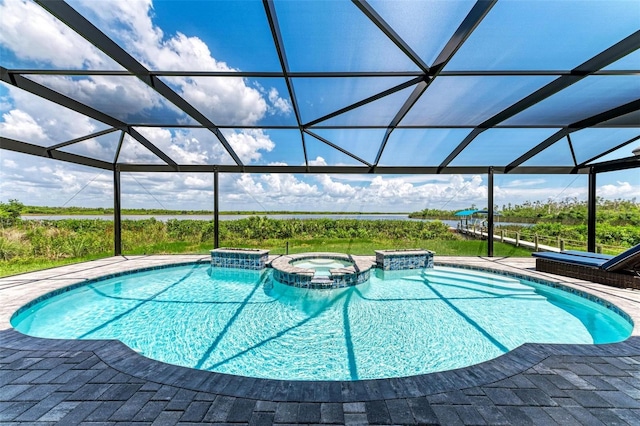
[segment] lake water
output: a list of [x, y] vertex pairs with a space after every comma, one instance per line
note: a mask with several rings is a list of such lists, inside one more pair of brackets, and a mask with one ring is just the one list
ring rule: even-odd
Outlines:
[[[421, 220], [409, 218], [407, 214], [398, 214], [391, 213], [387, 214], [263, 214], [241, 215], [219, 215], [219, 220], [236, 220], [246, 218], [252, 216], [264, 216], [273, 219], [346, 219], [369, 220]], [[213, 214], [208, 215], [122, 215], [122, 219], [133, 220], [140, 220], [154, 218], [157, 220], [165, 222], [172, 219], [185, 220], [204, 220], [208, 221], [213, 220]], [[53, 220], [76, 219], [90, 219], [113, 220], [113, 215], [28, 215], [21, 218], [27, 220]]]
[[[251, 216], [263, 216], [273, 219], [345, 219], [368, 220], [423, 220], [410, 218], [408, 214], [400, 213], [366, 214], [342, 214], [338, 213], [328, 214], [293, 214], [222, 214], [217, 217], [221, 220], [233, 220], [244, 219]], [[122, 220], [141, 220], [154, 218], [162, 222], [165, 222], [171, 219], [186, 220], [213, 220], [213, 214], [207, 215], [188, 214], [162, 215], [130, 215], [122, 214]], [[21, 216], [25, 220], [53, 220], [76, 219], [88, 219], [113, 220], [113, 215], [103, 215], [80, 214], [76, 215], [35, 215]], [[512, 225], [531, 226], [531, 223], [523, 223], [501, 222], [496, 221], [495, 225]], [[453, 228], [457, 227], [460, 221], [456, 220], [443, 220], [442, 223]], [[469, 220], [469, 226], [473, 224], [473, 220]]]
[[[399, 220], [418, 221], [423, 219], [417, 219], [409, 218], [408, 214], [387, 213], [383, 214], [297, 214], [264, 214], [242, 215], [219, 215], [219, 220], [223, 221], [232, 220], [237, 220], [253, 216], [264, 216], [273, 219], [345, 219], [368, 220]], [[141, 220], [153, 218], [159, 221], [165, 222], [172, 219], [183, 220], [196, 220], [209, 221], [213, 220], [213, 214], [208, 215], [122, 215], [122, 220]], [[28, 215], [21, 218], [25, 220], [59, 220], [70, 219], [113, 220], [113, 215]], [[495, 225], [512, 225], [531, 226], [532, 224], [501, 222], [496, 221]], [[442, 220], [442, 222], [451, 227], [456, 228], [459, 222], [456, 220]], [[472, 226], [472, 220], [470, 220], [468, 225]]]

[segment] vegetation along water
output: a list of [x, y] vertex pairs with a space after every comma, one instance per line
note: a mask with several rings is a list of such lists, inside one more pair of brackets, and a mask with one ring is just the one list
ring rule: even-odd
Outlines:
[[[487, 251], [485, 240], [468, 240], [437, 219], [455, 219], [454, 211], [425, 210], [411, 215], [416, 218], [425, 218], [431, 220], [371, 220], [315, 218], [311, 219], [271, 219], [264, 216], [251, 216], [236, 220], [220, 221], [219, 240], [222, 247], [258, 247], [268, 249], [275, 254], [293, 253], [309, 251], [331, 251], [372, 255], [374, 249], [419, 248], [430, 249], [441, 255], [484, 255]], [[84, 208], [41, 208], [25, 207], [17, 199], [0, 204], [0, 276], [4, 276], [69, 263], [109, 256], [113, 253], [113, 221], [93, 219], [35, 220], [20, 220], [21, 215], [28, 211], [51, 214], [88, 214]], [[194, 253], [206, 254], [213, 246], [214, 222], [209, 220], [186, 220], [172, 219], [164, 222], [152, 218], [141, 220], [122, 220], [123, 254]], [[530, 240], [534, 234], [580, 242], [586, 240], [586, 204], [570, 200], [560, 203], [527, 203], [517, 206], [502, 206], [500, 222], [530, 222], [536, 225], [525, 227], [504, 226], [509, 231], [517, 230], [524, 240]], [[598, 243], [614, 247], [613, 252], [640, 243], [640, 205], [634, 201], [617, 201], [599, 200], [597, 209], [598, 221], [596, 236]], [[530, 252], [523, 248], [495, 242], [494, 253], [498, 256], [529, 256]], [[151, 214], [144, 210], [139, 210], [139, 214]], [[164, 210], [155, 214], [167, 214]], [[205, 215], [212, 212], [197, 212]]]

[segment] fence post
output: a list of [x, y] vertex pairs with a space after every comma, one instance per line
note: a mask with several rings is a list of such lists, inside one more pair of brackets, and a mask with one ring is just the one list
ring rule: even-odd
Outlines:
[[601, 245], [597, 245], [596, 248], [596, 253], [597, 253], [601, 254], [602, 252], [602, 247]]
[[501, 230], [500, 233], [500, 241], [503, 242], [504, 242], [505, 231], [503, 230]]
[[565, 249], [565, 243], [564, 239], [560, 239], [559, 247], [561, 251], [564, 251]]
[[286, 245], [286, 255], [290, 254], [289, 253], [289, 243], [287, 240]]
[[560, 238], [561, 237], [557, 236], [557, 246], [560, 247]]
[[516, 232], [516, 247], [519, 247], [520, 239], [520, 233], [518, 232]]
[[539, 250], [539, 238], [537, 234], [534, 237], [534, 248], [536, 252]]

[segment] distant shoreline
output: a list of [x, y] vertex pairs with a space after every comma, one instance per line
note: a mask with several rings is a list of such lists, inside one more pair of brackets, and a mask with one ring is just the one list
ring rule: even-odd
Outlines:
[[[410, 218], [409, 214], [403, 213], [293, 213], [262, 213], [258, 215], [254, 214], [233, 214], [219, 213], [219, 219], [220, 221], [245, 219], [252, 216], [259, 216], [277, 220], [300, 219], [333, 219], [378, 220], [391, 220], [414, 221], [419, 219]], [[124, 220], [143, 220], [154, 219], [162, 222], [166, 222], [170, 220], [192, 220], [209, 221], [213, 220], [213, 213], [201, 214], [128, 214], [124, 213], [120, 216]], [[101, 220], [113, 221], [113, 213], [109, 214], [88, 214], [84, 213], [68, 214], [49, 213], [51, 214], [25, 214], [21, 215], [23, 220]]]
[[[325, 211], [321, 212], [299, 211], [219, 211], [219, 215], [232, 216], [253, 216], [276, 215], [408, 215], [412, 212], [333, 212]], [[43, 216], [47, 215], [58, 216], [62, 215], [66, 216], [99, 215], [113, 215], [113, 209], [55, 208], [33, 209], [29, 207], [25, 207], [25, 211], [20, 216]], [[185, 216], [214, 215], [213, 211], [156, 210], [130, 209], [121, 209], [121, 215], [139, 215], [143, 216], [156, 215]]]

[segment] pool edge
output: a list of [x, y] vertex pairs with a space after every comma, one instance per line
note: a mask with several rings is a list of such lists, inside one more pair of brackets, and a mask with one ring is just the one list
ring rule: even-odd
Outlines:
[[[477, 386], [502, 380], [531, 368], [544, 359], [553, 355], [624, 356], [640, 354], [640, 341], [637, 322], [640, 309], [638, 315], [630, 317], [635, 320], [632, 335], [623, 342], [595, 345], [540, 344], [525, 344], [496, 358], [474, 365], [458, 369], [401, 378], [354, 381], [334, 381], [330, 382], [277, 380], [261, 379], [210, 372], [167, 364], [147, 358], [137, 353], [119, 341], [107, 340], [67, 340], [38, 338], [24, 335], [10, 326], [0, 332], [0, 346], [13, 349], [54, 350], [84, 350], [93, 351], [107, 364], [132, 376], [158, 383], [174, 385], [189, 389], [215, 392], [222, 395], [278, 401], [288, 401], [296, 394], [295, 400], [314, 402], [337, 402], [369, 401], [391, 398], [416, 397]], [[595, 286], [592, 291], [610, 290], [607, 287], [582, 281], [567, 282], [559, 277], [515, 267], [513, 272], [557, 282], [589, 292], [589, 286]], [[179, 263], [194, 263], [198, 260], [203, 261], [201, 256], [193, 256], [188, 260], [184, 260], [185, 256], [151, 256], [163, 264], [173, 266]], [[490, 262], [485, 269], [495, 271], [490, 265], [497, 261], [480, 258], [463, 259], [483, 263]], [[640, 293], [630, 293], [637, 299], [629, 302], [636, 307], [640, 306]], [[610, 298], [621, 297], [611, 293], [597, 295], [613, 303]], [[67, 278], [81, 284], [88, 278]], [[449, 258], [446, 266], [452, 266], [458, 258]], [[329, 390], [326, 392], [313, 392], [318, 387]], [[142, 268], [134, 267], [121, 272], [126, 273]], [[23, 282], [39, 281], [25, 276]], [[33, 300], [37, 294], [21, 295]], [[7, 320], [6, 307], [2, 320]], [[75, 274], [55, 274], [62, 277]], [[66, 286], [61, 280], [60, 288]], [[21, 281], [12, 276], [12, 281]], [[48, 281], [45, 276], [41, 281]]]
[[[118, 340], [72, 340], [39, 338], [25, 335], [14, 329], [0, 331], [0, 347], [9, 349], [28, 350], [91, 351], [109, 367], [139, 379], [164, 385], [175, 386], [197, 392], [210, 392], [225, 396], [282, 402], [294, 400], [301, 402], [340, 402], [371, 401], [394, 398], [417, 398], [457, 390], [477, 387], [499, 382], [533, 368], [545, 359], [553, 355], [602, 357], [613, 356], [640, 356], [640, 337], [633, 336], [621, 342], [601, 345], [553, 344], [526, 343], [507, 353], [481, 363], [457, 369], [406, 377], [345, 381], [312, 381], [267, 379], [233, 375], [189, 368], [166, 363], [144, 357]], [[327, 388], [329, 392], [319, 393], [315, 392], [318, 386]]]

